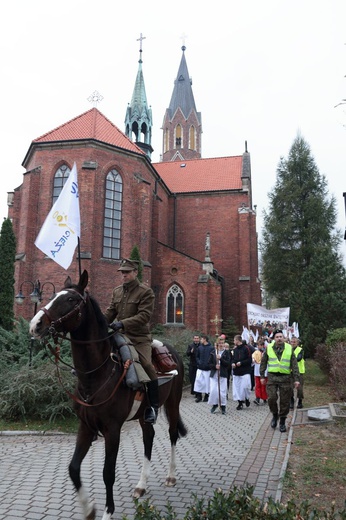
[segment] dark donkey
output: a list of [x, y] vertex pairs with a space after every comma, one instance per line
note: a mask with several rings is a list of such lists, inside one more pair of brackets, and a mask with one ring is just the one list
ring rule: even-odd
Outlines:
[[[134, 407], [136, 391], [126, 386], [124, 378], [124, 367], [113, 355], [111, 342], [106, 321], [96, 301], [85, 290], [88, 283], [88, 273], [84, 270], [77, 285], [73, 285], [69, 276], [64, 287], [46, 307], [38, 312], [31, 322], [30, 333], [37, 337], [42, 338], [50, 334], [56, 335], [69, 332], [74, 366], [78, 381], [74, 397], [76, 410], [79, 420], [79, 427], [75, 449], [69, 468], [69, 473], [77, 492], [86, 520], [96, 519], [96, 510], [86, 493], [80, 478], [81, 465], [96, 435], [100, 432], [105, 439], [105, 458], [103, 472], [103, 477], [106, 489], [106, 505], [102, 520], [109, 520], [114, 511], [113, 487], [115, 480], [115, 468], [122, 426], [125, 421], [138, 419], [142, 428], [144, 448], [144, 459], [140, 479], [133, 493], [134, 498], [141, 497], [145, 493], [150, 470], [150, 463], [155, 432], [153, 425], [143, 422], [144, 410], [148, 405], [145, 393], [139, 408]], [[178, 438], [186, 435], [187, 431], [180, 417], [179, 409], [183, 385], [183, 364], [179, 355], [171, 346], [167, 345], [178, 367], [178, 374], [169, 381], [159, 387], [160, 405], [164, 405], [169, 424], [169, 432], [171, 444], [171, 455], [166, 485], [174, 486], [176, 482], [175, 473], [175, 449]]]

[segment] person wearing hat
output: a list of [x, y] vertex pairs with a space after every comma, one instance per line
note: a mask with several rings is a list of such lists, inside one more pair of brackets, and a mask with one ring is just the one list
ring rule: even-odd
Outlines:
[[[286, 432], [286, 427], [285, 422], [289, 411], [292, 388], [292, 375], [295, 389], [299, 387], [299, 371], [296, 357], [291, 344], [285, 343], [282, 330], [276, 329], [273, 333], [273, 342], [269, 344], [263, 354], [260, 366], [260, 377], [261, 384], [267, 384], [268, 404], [273, 416], [271, 423], [272, 428], [276, 428], [278, 420], [280, 418], [280, 424], [279, 426], [280, 432]], [[266, 382], [265, 374], [267, 368], [268, 372], [268, 379]], [[278, 404], [278, 393], [279, 395], [279, 407]]]
[[153, 290], [145, 284], [140, 283], [137, 277], [138, 272], [139, 262], [131, 259], [123, 259], [118, 270], [122, 273], [123, 284], [117, 287], [113, 291], [111, 301], [104, 314], [108, 324], [115, 331], [121, 331], [128, 337], [139, 355], [139, 359], [150, 380], [147, 384], [147, 393], [150, 405], [145, 411], [144, 421], [148, 423], [154, 424], [157, 418], [159, 403], [158, 381], [156, 371], [152, 363], [152, 338], [149, 324], [154, 308], [154, 300], [155, 298]]

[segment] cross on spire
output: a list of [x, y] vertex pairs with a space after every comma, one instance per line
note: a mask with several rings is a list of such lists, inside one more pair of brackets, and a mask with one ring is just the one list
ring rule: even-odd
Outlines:
[[185, 43], [185, 41], [187, 37], [187, 35], [183, 32], [181, 36], [180, 35], [180, 39], [182, 39], [182, 44], [183, 42], [182, 49], [184, 52], [186, 48]]
[[142, 53], [142, 41], [147, 38], [145, 37], [143, 37], [142, 33], [140, 33], [140, 37], [135, 41], [140, 41], [140, 58], [139, 62], [142, 63], [142, 57], [141, 59]]
[[103, 96], [96, 90], [86, 99], [91, 103], [93, 103], [94, 107], [96, 107], [98, 103], [102, 101], [103, 100]]

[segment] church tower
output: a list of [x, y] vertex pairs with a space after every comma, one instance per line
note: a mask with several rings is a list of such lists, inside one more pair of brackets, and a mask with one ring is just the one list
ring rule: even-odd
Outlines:
[[192, 81], [189, 76], [185, 56], [186, 47], [182, 46], [183, 52], [169, 107], [166, 111], [163, 122], [163, 145], [162, 162], [181, 160], [196, 159], [201, 159], [201, 136], [202, 132], [201, 113], [197, 112], [192, 89]]
[[128, 105], [125, 120], [125, 134], [141, 148], [147, 155], [150, 159], [153, 151], [151, 144], [152, 130], [152, 110], [148, 107], [145, 88], [144, 79], [142, 68], [142, 42], [144, 38], [141, 33], [139, 40], [140, 42], [140, 53], [138, 70], [132, 97], [131, 104]]

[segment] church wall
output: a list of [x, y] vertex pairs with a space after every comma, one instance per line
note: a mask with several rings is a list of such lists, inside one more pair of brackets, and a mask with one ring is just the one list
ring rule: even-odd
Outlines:
[[[151, 251], [151, 225], [153, 209], [153, 201], [154, 177], [145, 160], [140, 157], [124, 153], [117, 153], [97, 147], [85, 146], [52, 148], [41, 147], [36, 151], [27, 166], [28, 170], [40, 165], [42, 169], [35, 173], [25, 173], [22, 186], [15, 191], [13, 207], [9, 210], [9, 215], [13, 220], [17, 243], [17, 253], [25, 253], [25, 257], [15, 263], [16, 292], [23, 280], [36, 280], [53, 282], [57, 290], [61, 288], [68, 274], [76, 282], [79, 275], [78, 263], [76, 258], [67, 271], [46, 256], [33, 244], [52, 206], [52, 190], [55, 171], [62, 164], [66, 162], [71, 169], [75, 160], [77, 166], [80, 197], [81, 229], [81, 267], [89, 272], [89, 289], [98, 300], [103, 310], [110, 301], [112, 289], [121, 283], [121, 277], [117, 270], [120, 261], [102, 259], [102, 249], [105, 182], [107, 173], [114, 168], [119, 172], [123, 180], [123, 218], [121, 242], [121, 257], [129, 256], [133, 246], [138, 245], [143, 261], [152, 264]], [[24, 305], [20, 307], [16, 304], [15, 311], [28, 319], [32, 317], [32, 307], [27, 298]], [[143, 280], [151, 286], [151, 267], [144, 267]], [[83, 161], [94, 161], [98, 163], [97, 170], [83, 169]], [[139, 182], [134, 174], [139, 174], [147, 182]], [[33, 292], [28, 283], [27, 295]]]
[[216, 324], [212, 322], [216, 317], [221, 318], [222, 314], [222, 293], [221, 284], [214, 279], [206, 275], [199, 276], [198, 286], [197, 329], [200, 332], [208, 335], [211, 342], [216, 341], [216, 330], [221, 331], [221, 323]]
[[154, 210], [152, 224], [152, 237], [154, 240], [158, 240], [165, 243], [169, 243], [170, 224], [170, 220], [171, 212], [170, 207], [171, 203], [166, 190], [160, 183], [157, 183], [156, 189], [156, 193], [157, 194], [153, 193], [154, 205]]
[[[248, 297], [244, 293], [243, 285], [238, 281], [241, 276], [251, 277], [251, 284], [255, 282], [253, 270], [250, 274], [250, 258], [254, 256], [257, 245], [249, 238], [249, 234], [246, 230], [239, 227], [239, 208], [244, 204], [248, 204], [246, 193], [240, 192], [216, 193], [209, 193], [204, 195], [195, 193], [190, 196], [178, 195], [176, 207], [176, 249], [203, 261], [205, 253], [205, 238], [208, 231], [210, 233], [211, 249], [210, 256], [216, 270], [224, 279], [224, 291], [223, 320], [232, 316], [239, 326], [245, 325], [243, 312], [244, 308], [244, 300]], [[240, 233], [245, 233], [242, 241]], [[258, 299], [253, 303], [261, 303]]]
[[[169, 247], [161, 243], [157, 243], [156, 252], [156, 263], [152, 275], [152, 287], [155, 293], [155, 314], [153, 318], [153, 323], [166, 323], [166, 299], [168, 290], [173, 284], [177, 284], [182, 290], [184, 295], [184, 327], [196, 330], [199, 323], [206, 324], [210, 322], [207, 313], [209, 310], [211, 318], [213, 316], [214, 308], [206, 307], [202, 322], [199, 317], [198, 286], [199, 277], [205, 274], [202, 268], [202, 263], [194, 259], [181, 254]], [[216, 297], [211, 293], [217, 307]], [[219, 307], [220, 305], [220, 296], [219, 298]], [[212, 281], [208, 283], [216, 283]], [[205, 284], [206, 288], [209, 285]]]

